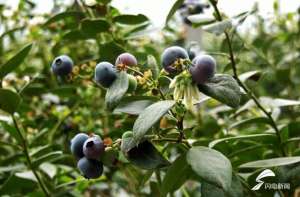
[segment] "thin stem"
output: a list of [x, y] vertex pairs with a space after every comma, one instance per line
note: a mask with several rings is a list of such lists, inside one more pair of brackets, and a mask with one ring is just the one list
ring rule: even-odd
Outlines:
[[[269, 112], [261, 105], [259, 101], [251, 90], [246, 87], [238, 77], [237, 68], [233, 50], [230, 37], [227, 31], [223, 32], [225, 33], [226, 40], [229, 50], [229, 54], [232, 68], [234, 77], [240, 86], [254, 102], [257, 106], [267, 117], [270, 121], [270, 123], [272, 127], [275, 131], [280, 145], [280, 149], [283, 156], [287, 156], [286, 155], [284, 148], [282, 146], [282, 140], [279, 129], [278, 128], [273, 118]], [[216, 18], [218, 21], [222, 21], [222, 17], [218, 8], [215, 0], [210, 0], [211, 3], [214, 9], [216, 14]]]
[[[139, 75], [142, 77], [144, 77], [144, 74], [141, 72], [129, 66], [126, 66], [126, 69], [130, 70]], [[153, 83], [153, 81], [147, 78], [146, 79], [149, 83]]]
[[[163, 137], [159, 139], [152, 139], [153, 142], [171, 142], [178, 143], [178, 139], [171, 138], [167, 138]], [[188, 142], [188, 141], [184, 139], [180, 141], [182, 142], [181, 143], [185, 144], [188, 148], [191, 148], [191, 146]]]
[[70, 115], [76, 110], [80, 103], [81, 102], [76, 102], [78, 103], [75, 103], [73, 107], [70, 110], [70, 112], [60, 119], [58, 121], [54, 126], [49, 132], [49, 140], [52, 144], [55, 135], [57, 131], [59, 128]]
[[35, 176], [37, 180], [39, 185], [43, 192], [44, 192], [45, 196], [50, 196], [46, 188], [37, 172], [33, 166], [32, 163], [29, 153], [26, 140], [22, 134], [22, 133], [18, 125], [16, 118], [12, 115], [13, 122], [17, 132], [21, 139], [21, 141], [24, 153], [25, 156], [28, 164], [28, 166], [31, 170]]
[[158, 183], [158, 184], [160, 188], [162, 183], [160, 171], [158, 170], [156, 170], [155, 173]]

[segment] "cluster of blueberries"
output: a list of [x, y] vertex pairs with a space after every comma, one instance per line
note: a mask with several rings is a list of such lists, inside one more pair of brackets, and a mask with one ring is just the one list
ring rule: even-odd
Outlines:
[[103, 154], [105, 150], [105, 146], [102, 140], [98, 135], [94, 135], [88, 136], [88, 135], [84, 133], [80, 133], [76, 135], [75, 135], [71, 141], [71, 145], [70, 147], [71, 151], [74, 156], [78, 161], [77, 166], [80, 171], [84, 177], [88, 179], [92, 179], [97, 178], [101, 176], [103, 171], [103, 164], [99, 160], [100, 158]]
[[[208, 55], [200, 55], [196, 56], [190, 61], [188, 53], [184, 48], [177, 46], [171, 46], [163, 51], [161, 58], [161, 63], [165, 71], [171, 75], [177, 75], [183, 71], [183, 69], [187, 69], [191, 75], [193, 82], [199, 85], [205, 83], [214, 76], [216, 66], [216, 62], [214, 58]], [[87, 134], [79, 133], [71, 141], [71, 151], [72, 153], [78, 161], [77, 166], [84, 177], [91, 179], [100, 177], [103, 171], [103, 163], [99, 160], [105, 149], [105, 145], [99, 136], [95, 135], [88, 136]], [[131, 53], [123, 53], [118, 56], [114, 65], [108, 62], [101, 62], [96, 65], [94, 78], [97, 83], [106, 88], [110, 87], [117, 77], [117, 72], [119, 68], [126, 68], [126, 66], [137, 66], [137, 60]], [[71, 58], [65, 55], [58, 56], [60, 57], [55, 58], [51, 66], [53, 73], [59, 76], [66, 76], [72, 72], [73, 62]], [[135, 77], [127, 73], [129, 79], [129, 89], [135, 90], [137, 85]], [[130, 87], [133, 83], [134, 88]], [[135, 80], [135, 83], [130, 82]]]
[[[134, 55], [133, 55], [129, 53], [121, 53], [117, 58], [115, 62], [115, 66], [110, 63], [105, 61], [100, 63], [96, 65], [94, 78], [97, 83], [106, 88], [110, 87], [111, 85], [117, 77], [117, 67], [126, 69], [126, 66], [137, 66], [137, 60]], [[137, 83], [135, 78], [133, 75], [127, 74], [129, 81], [129, 85], [128, 90], [131, 91], [136, 89]]]
[[[114, 65], [110, 63], [105, 61], [101, 62], [96, 65], [95, 70], [94, 80], [103, 87], [106, 88], [110, 87], [114, 81], [117, 77], [117, 67], [124, 67], [124, 69], [128, 66], [136, 66], [137, 64], [137, 59], [132, 54], [128, 53], [121, 53], [117, 58], [115, 63], [115, 67]], [[73, 66], [73, 62], [71, 58], [66, 55], [62, 55], [55, 58], [52, 64], [52, 72], [58, 76], [65, 76], [71, 73], [72, 71]], [[134, 91], [137, 87], [137, 83], [136, 79], [133, 75], [127, 74], [128, 80], [129, 78], [129, 83], [128, 92]]]
[[[95, 68], [95, 73], [94, 78], [97, 83], [106, 88], [110, 87], [114, 81], [117, 77], [117, 67], [128, 66], [137, 66], [137, 59], [132, 54], [128, 53], [123, 53], [118, 56], [114, 65], [106, 61], [98, 63]], [[192, 59], [192, 63], [189, 69], [191, 75], [193, 80], [197, 85], [202, 84], [206, 82], [213, 77], [216, 69], [216, 61], [212, 56], [208, 55], [198, 55]], [[178, 46], [172, 46], [165, 49], [162, 54], [161, 59], [164, 70], [171, 74], [179, 74], [183, 69], [175, 65], [182, 65], [182, 61], [189, 60], [189, 56], [187, 51], [183, 48]], [[65, 55], [62, 55], [56, 58], [55, 58], [52, 64], [52, 69], [53, 73], [59, 76], [63, 76], [67, 75], [72, 72], [73, 62], [71, 58]], [[137, 83], [135, 77], [127, 73], [130, 83], [129, 89], [134, 90], [136, 89]]]
[[[192, 63], [190, 67], [188, 68], [194, 82], [198, 85], [205, 83], [211, 78], [214, 76], [216, 68], [216, 62], [214, 58], [212, 56], [203, 54], [202, 55], [198, 55], [192, 59]], [[184, 61], [189, 60], [189, 56], [187, 51], [183, 48], [178, 46], [171, 46], [173, 47], [166, 48], [162, 54], [161, 58], [163, 67], [168, 73], [173, 74], [178, 74], [182, 71], [182, 67], [183, 62], [180, 62], [180, 60]]]

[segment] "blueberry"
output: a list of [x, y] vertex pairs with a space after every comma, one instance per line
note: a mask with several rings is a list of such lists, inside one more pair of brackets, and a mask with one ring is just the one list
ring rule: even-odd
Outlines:
[[73, 66], [73, 62], [71, 58], [69, 56], [65, 55], [61, 55], [61, 56], [56, 57], [52, 63], [51, 67], [54, 74], [58, 75], [59, 76], [64, 76], [70, 74], [72, 71]]
[[192, 50], [188, 50], [188, 55], [190, 59], [194, 59], [196, 56], [196, 52]]
[[70, 148], [73, 155], [78, 159], [83, 157], [84, 155], [83, 150], [83, 146], [84, 142], [90, 137], [88, 135], [83, 133], [80, 133], [78, 134], [72, 138], [71, 143], [71, 144]]
[[83, 145], [83, 152], [86, 158], [91, 159], [99, 159], [99, 157], [103, 154], [105, 147], [103, 142], [99, 136], [93, 136], [86, 140], [84, 144]]
[[200, 55], [196, 57], [192, 60], [193, 66], [190, 67], [190, 72], [192, 76], [193, 81], [197, 83], [198, 84], [202, 84], [206, 82], [211, 78], [213, 77], [215, 72], [216, 66], [216, 62], [214, 58], [208, 55]]
[[136, 66], [137, 64], [137, 59], [132, 54], [128, 53], [123, 53], [119, 55], [116, 60], [115, 65], [116, 66], [117, 66], [121, 64], [128, 66]]
[[103, 86], [103, 87], [107, 88], [113, 83], [117, 76], [116, 71], [113, 65], [108, 62], [100, 62], [100, 63], [96, 65], [95, 71], [95, 75], [94, 77], [96, 82]]
[[95, 179], [101, 176], [103, 172], [103, 164], [99, 161], [91, 159], [87, 159], [85, 156], [78, 161], [77, 166], [80, 171], [85, 178], [90, 179]]
[[163, 68], [168, 72], [174, 74], [178, 72], [173, 66], [173, 65], [177, 60], [182, 59], [189, 59], [188, 54], [185, 49], [182, 48], [178, 46], [173, 46], [164, 50], [161, 57], [162, 63]]
[[137, 87], [137, 81], [135, 77], [133, 75], [127, 74], [129, 82], [129, 84], [127, 92], [129, 92], [130, 93], [135, 91]]

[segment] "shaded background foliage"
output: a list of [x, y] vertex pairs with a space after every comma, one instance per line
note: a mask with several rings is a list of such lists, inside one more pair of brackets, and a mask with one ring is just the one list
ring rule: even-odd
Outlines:
[[[0, 138], [0, 194], [15, 196], [44, 196], [31, 169], [36, 169], [49, 193], [56, 196], [74, 196], [89, 195], [114, 196], [122, 194], [129, 194], [137, 196], [160, 196], [178, 190], [177, 195], [188, 196], [225, 196], [224, 191], [216, 186], [212, 180], [197, 176], [201, 169], [196, 168], [197, 164], [186, 164], [184, 144], [152, 141], [157, 150], [172, 163], [171, 167], [154, 170], [142, 170], [129, 162], [121, 152], [116, 149], [110, 149], [104, 158], [105, 172], [98, 180], [85, 180], [76, 168], [76, 161], [70, 156], [69, 141], [78, 132], [96, 133], [100, 135], [108, 146], [119, 140], [124, 132], [132, 129], [136, 115], [113, 113], [105, 108], [105, 90], [97, 86], [92, 80], [95, 64], [100, 61], [109, 61], [113, 63], [118, 55], [126, 50], [137, 57], [142, 72], [151, 68], [148, 61], [150, 54], [160, 63], [160, 55], [163, 49], [170, 45], [177, 44], [188, 47], [181, 30], [182, 24], [172, 18], [175, 10], [183, 1], [178, 1], [170, 12], [167, 25], [162, 32], [161, 41], [149, 36], [150, 20], [144, 15], [123, 15], [107, 1], [99, 1], [96, 6], [89, 7], [79, 0], [68, 6], [56, 2], [52, 13], [37, 17], [31, 14], [34, 4], [29, 1], [20, 1], [18, 9], [8, 16], [3, 15], [6, 5], [0, 5], [1, 28], [3, 32], [0, 38], [0, 75], [2, 88], [0, 92], [1, 123]], [[239, 77], [255, 94], [263, 105], [272, 115], [280, 131], [282, 145], [278, 143], [269, 121], [247, 96], [243, 96], [239, 109], [233, 109], [212, 99], [199, 104], [197, 113], [187, 113], [184, 119], [184, 131], [189, 142], [194, 146], [208, 146], [224, 154], [231, 162], [233, 170], [232, 186], [226, 194], [230, 196], [251, 196], [256, 195], [273, 196], [275, 192], [280, 195], [290, 196], [299, 191], [300, 171], [298, 163], [300, 154], [299, 137], [300, 122], [299, 118], [300, 48], [300, 13], [280, 14], [275, 2], [275, 16], [271, 19], [262, 19], [255, 10], [249, 14], [256, 18], [256, 23], [252, 26], [251, 33], [240, 34], [236, 29], [231, 30], [233, 50], [237, 61]], [[232, 75], [231, 63], [228, 57], [229, 49], [223, 36], [201, 31], [203, 42], [201, 48], [216, 58], [218, 63], [218, 72]], [[291, 182], [291, 191], [260, 191], [255, 193], [249, 189], [256, 184], [255, 179], [261, 168], [272, 168], [277, 174], [270, 182]], [[76, 65], [70, 78], [65, 81], [58, 80], [50, 71], [50, 65], [55, 56], [66, 53], [72, 58]], [[173, 128], [176, 122], [166, 115], [153, 128], [153, 135], [158, 133], [170, 137], [174, 136]], [[255, 163], [251, 166], [248, 162], [281, 157], [280, 148], [282, 146], [291, 160], [283, 165], [272, 160], [265, 163]], [[140, 85], [134, 95], [157, 95]], [[24, 145], [28, 151], [31, 162], [29, 166], [24, 151]], [[20, 138], [16, 124], [20, 127], [25, 142]], [[224, 31], [218, 25], [214, 31]], [[32, 18], [38, 19], [37, 23], [32, 22]], [[194, 149], [194, 155], [200, 150]], [[135, 165], [134, 158], [130, 161]]]

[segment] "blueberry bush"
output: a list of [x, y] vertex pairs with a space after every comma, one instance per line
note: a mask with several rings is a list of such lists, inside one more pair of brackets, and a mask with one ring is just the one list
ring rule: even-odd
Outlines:
[[[36, 4], [27, 0], [20, 0], [15, 11], [5, 4], [0, 4], [1, 33], [0, 38], [0, 190], [1, 196], [193, 196], [211, 197], [290, 196], [300, 196], [300, 118], [299, 114], [300, 54], [300, 12], [281, 14], [278, 0], [273, 3], [274, 15], [270, 18], [262, 18], [256, 6], [231, 18], [218, 7], [218, 0], [211, 0], [202, 4], [191, 1], [176, 0], [168, 14], [158, 39], [152, 36], [153, 30], [150, 19], [143, 14], [131, 15], [122, 13], [111, 5], [110, 0], [85, 1], [77, 0], [67, 5], [61, 1], [54, 1], [54, 6], [51, 13], [43, 14], [32, 12]], [[200, 47], [198, 43], [187, 43], [182, 28], [198, 28], [203, 42]], [[246, 33], [238, 30], [249, 17], [255, 21]], [[210, 17], [202, 15], [207, 10], [213, 11]]]

